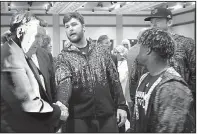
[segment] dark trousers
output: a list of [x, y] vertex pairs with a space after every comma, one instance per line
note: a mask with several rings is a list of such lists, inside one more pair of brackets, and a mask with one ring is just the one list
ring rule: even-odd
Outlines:
[[103, 117], [91, 118], [91, 117], [80, 119], [68, 119], [67, 123], [62, 127], [62, 132], [75, 133], [89, 133], [105, 132], [109, 132], [114, 133], [119, 132], [117, 123], [116, 118], [115, 116], [111, 116], [107, 117]]

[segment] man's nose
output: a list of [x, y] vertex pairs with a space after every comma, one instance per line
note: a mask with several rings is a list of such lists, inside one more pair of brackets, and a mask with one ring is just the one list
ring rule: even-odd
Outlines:
[[69, 31], [73, 31], [73, 27], [71, 25], [69, 28]]

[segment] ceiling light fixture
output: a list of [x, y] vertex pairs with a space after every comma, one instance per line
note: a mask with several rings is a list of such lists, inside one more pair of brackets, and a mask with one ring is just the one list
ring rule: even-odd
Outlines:
[[183, 8], [186, 8], [186, 1], [183, 5]]
[[49, 2], [50, 7], [53, 7], [53, 2]]
[[27, 2], [30, 7], [32, 6], [32, 2], [30, 1]]
[[9, 13], [11, 10], [11, 8], [9, 6], [8, 9]]
[[92, 9], [92, 12], [94, 12], [94, 9]]
[[118, 3], [116, 2], [111, 2], [112, 5]]
[[9, 1], [8, 3], [8, 7], [10, 7], [11, 3]]
[[103, 7], [103, 3], [102, 2], [98, 2], [97, 8], [98, 7]]
[[30, 12], [30, 8], [28, 8], [28, 12]]

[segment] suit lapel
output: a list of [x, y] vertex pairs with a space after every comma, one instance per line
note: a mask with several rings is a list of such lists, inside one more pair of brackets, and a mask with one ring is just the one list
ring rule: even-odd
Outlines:
[[48, 60], [44, 57], [46, 57], [41, 49], [37, 49], [37, 52], [36, 53], [39, 65], [40, 71], [41, 72], [43, 76], [45, 81], [45, 85], [46, 91], [49, 97], [51, 98], [51, 90], [50, 92], [48, 88], [49, 84], [48, 86], [49, 82], [48, 84], [49, 80], [48, 82], [49, 77], [48, 64], [45, 63], [47, 63], [46, 60]]
[[46, 63], [46, 59], [45, 59], [43, 54], [40, 49], [39, 50], [38, 48], [36, 53], [39, 65], [40, 70], [42, 74], [45, 79], [47, 78], [47, 73], [48, 69], [47, 71], [48, 65], [44, 63]]
[[43, 97], [45, 97], [45, 99], [49, 102], [50, 101], [49, 97], [46, 92], [43, 86], [40, 78], [38, 69], [31, 59], [27, 59], [27, 61], [30, 67], [33, 72], [35, 77], [37, 80], [37, 81], [41, 88], [39, 88], [40, 92], [40, 93], [44, 95]]

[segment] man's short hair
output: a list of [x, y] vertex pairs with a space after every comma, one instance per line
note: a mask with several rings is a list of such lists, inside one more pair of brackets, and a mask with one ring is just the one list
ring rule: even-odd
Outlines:
[[40, 26], [46, 27], [47, 25], [47, 23], [43, 20], [39, 18], [30, 12], [22, 10], [20, 11], [18, 11], [12, 15], [10, 25], [10, 31], [12, 32], [16, 31], [16, 29], [20, 26], [25, 24], [31, 21], [31, 20], [35, 20], [35, 19], [40, 21]]
[[167, 32], [163, 30], [155, 28], [153, 28], [151, 29], [145, 30], [140, 37], [138, 43], [140, 44], [148, 47], [163, 59], [170, 59], [173, 55], [174, 53], [175, 43], [170, 34]]
[[66, 25], [64, 24], [68, 22], [73, 18], [74, 18], [80, 21], [81, 24], [84, 24], [84, 18], [80, 13], [76, 12], [70, 12], [66, 14], [65, 13], [63, 20], [63, 24]]
[[105, 40], [110, 38], [106, 35], [102, 35], [98, 38], [97, 43], [101, 43], [100, 44]]

